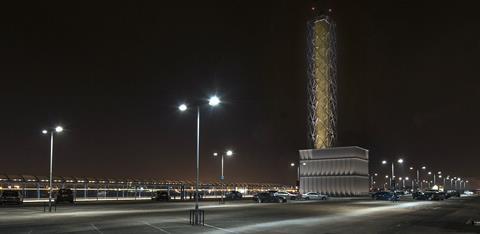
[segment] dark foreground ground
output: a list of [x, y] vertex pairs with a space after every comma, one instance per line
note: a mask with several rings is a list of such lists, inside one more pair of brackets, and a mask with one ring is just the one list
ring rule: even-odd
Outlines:
[[229, 202], [224, 205], [220, 205], [216, 202], [203, 202], [200, 207], [206, 211], [206, 226], [189, 226], [188, 221], [188, 209], [192, 208], [193, 203], [178, 202], [166, 203], [155, 203], [147, 202], [124, 204], [95, 204], [57, 207], [57, 213], [43, 213], [43, 208], [38, 206], [12, 207], [0, 208], [0, 233], [187, 233], [390, 233], [480, 233], [480, 226], [476, 226], [466, 223], [472, 220], [480, 220], [480, 198], [476, 197], [451, 199], [447, 201], [413, 201], [409, 200], [396, 203], [363, 199], [318, 201], [304, 201], [290, 202], [286, 204], [257, 204], [250, 201]]

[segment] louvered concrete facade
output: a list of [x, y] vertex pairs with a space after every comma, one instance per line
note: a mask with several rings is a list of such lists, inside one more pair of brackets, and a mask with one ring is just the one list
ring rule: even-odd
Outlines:
[[299, 170], [300, 184], [300, 193], [313, 192], [317, 192], [331, 196], [358, 196], [367, 195], [369, 190], [368, 163], [368, 150], [358, 147], [342, 147], [322, 149], [316, 149], [300, 150], [300, 166]]

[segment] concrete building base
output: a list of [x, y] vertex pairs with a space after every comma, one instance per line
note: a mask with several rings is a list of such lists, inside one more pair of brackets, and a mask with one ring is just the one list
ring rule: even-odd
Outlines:
[[317, 192], [331, 196], [364, 196], [368, 195], [369, 190], [368, 159], [368, 150], [355, 146], [348, 147], [340, 147], [321, 149], [312, 149], [300, 150], [300, 166], [299, 170], [300, 188], [300, 193], [313, 192]]

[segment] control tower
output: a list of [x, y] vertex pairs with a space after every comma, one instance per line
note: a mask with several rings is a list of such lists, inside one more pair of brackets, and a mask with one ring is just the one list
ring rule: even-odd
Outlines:
[[336, 27], [331, 15], [331, 9], [324, 12], [318, 11], [313, 7], [314, 15], [307, 24], [308, 101], [308, 149], [299, 150], [298, 184], [300, 193], [316, 192], [333, 196], [364, 196], [368, 194], [369, 188], [368, 162], [369, 158], [368, 150], [357, 146], [338, 147], [336, 143], [337, 107], [336, 97], [337, 93], [336, 80], [337, 69], [336, 62]]

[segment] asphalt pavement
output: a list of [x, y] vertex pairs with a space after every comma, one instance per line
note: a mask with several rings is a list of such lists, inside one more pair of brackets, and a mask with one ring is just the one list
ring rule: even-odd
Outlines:
[[0, 208], [0, 233], [390, 233], [480, 233], [480, 226], [476, 226], [471, 223], [480, 219], [480, 197], [467, 197], [465, 198], [456, 198], [443, 201], [416, 201], [406, 198], [399, 202], [375, 201], [368, 199], [333, 199], [325, 201], [290, 201], [285, 204], [259, 204], [252, 201], [231, 201], [221, 205], [216, 202], [202, 202], [199, 207], [205, 211], [205, 226], [190, 226], [188, 210], [193, 208], [193, 202], [144, 202], [84, 204], [75, 206], [65, 205], [57, 207], [57, 212], [44, 214], [42, 206], [33, 206], [29, 205], [21, 207], [12, 206]]

